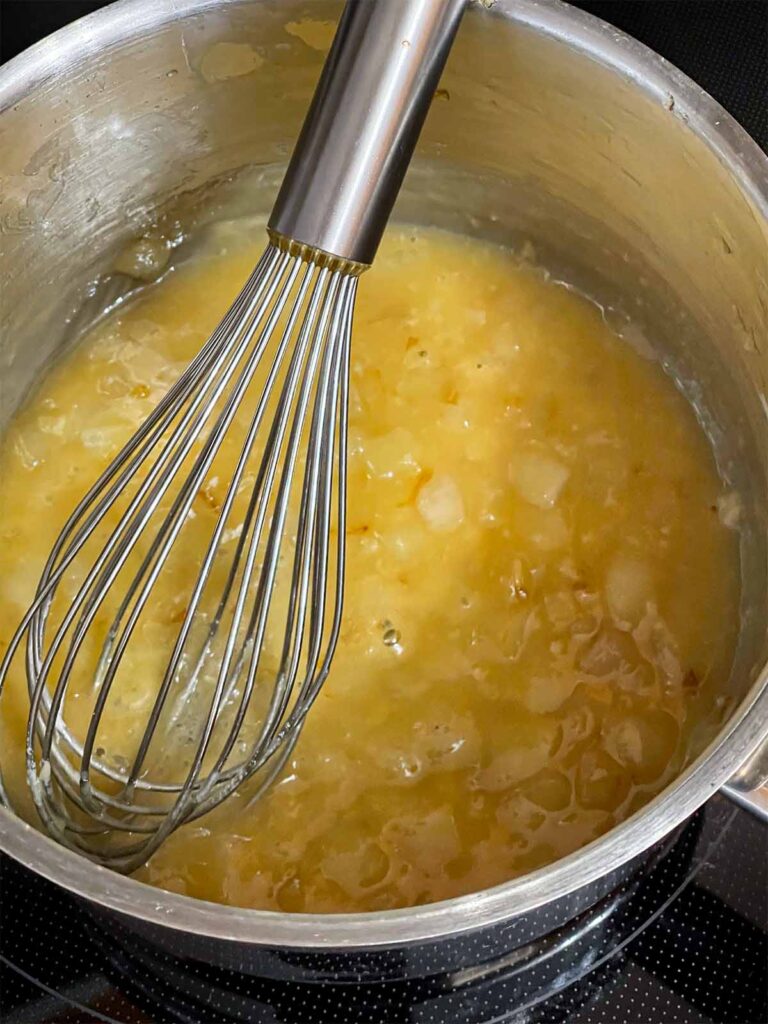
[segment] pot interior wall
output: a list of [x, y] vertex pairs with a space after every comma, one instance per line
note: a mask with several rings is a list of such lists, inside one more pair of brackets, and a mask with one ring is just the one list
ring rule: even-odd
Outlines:
[[[398, 208], [401, 218], [440, 225], [514, 245], [532, 244], [542, 264], [609, 307], [619, 326], [625, 317], [659, 345], [660, 355], [694, 400], [716, 446], [724, 478], [743, 495], [744, 629], [732, 680], [735, 694], [745, 693], [765, 658], [766, 568], [766, 322], [768, 315], [765, 224], [752, 200], [732, 181], [716, 154], [691, 131], [678, 96], [651, 93], [569, 40], [535, 31], [507, 0], [469, 10]], [[111, 262], [125, 241], [157, 222], [177, 237], [209, 218], [233, 211], [266, 213], [311, 94], [340, 5], [322, 0], [233, 1], [190, 14], [169, 4], [166, 22], [148, 29], [152, 5], [124, 9], [108, 29], [83, 23], [76, 61], [61, 57], [51, 44], [47, 72], [26, 95], [12, 96], [0, 115], [2, 327], [0, 420], [8, 418], [38, 377], [42, 367], [91, 316], [128, 287], [128, 280], [110, 274]], [[249, 173], [248, 201], [230, 182], [242, 173]]]

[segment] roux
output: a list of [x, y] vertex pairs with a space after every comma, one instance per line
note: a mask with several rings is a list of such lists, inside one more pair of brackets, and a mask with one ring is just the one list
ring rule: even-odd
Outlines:
[[[230, 904], [295, 911], [364, 911], [406, 906], [477, 891], [546, 864], [603, 834], [662, 789], [717, 729], [735, 641], [739, 590], [737, 533], [717, 513], [727, 499], [708, 442], [690, 406], [660, 367], [613, 334], [596, 306], [504, 250], [449, 234], [400, 227], [389, 230], [374, 269], [362, 278], [354, 329], [349, 446], [348, 572], [343, 630], [332, 671], [278, 784], [252, 808], [245, 793], [173, 835], [138, 874], [155, 885]], [[197, 255], [101, 322], [47, 377], [5, 435], [0, 463], [0, 619], [9, 631], [29, 603], [47, 551], [76, 501], [178, 375], [221, 316], [261, 251], [251, 226], [230, 227], [210, 236]], [[130, 734], [132, 709], [147, 704], [162, 655], [178, 630], [178, 607], [191, 579], [169, 572], [158, 582], [167, 613], [144, 625], [146, 643], [128, 667], [123, 713], [110, 718], [102, 744], [114, 753]], [[34, 815], [22, 781], [26, 688], [18, 658], [0, 709], [3, 766], [11, 793], [25, 814]], [[202, 490], [194, 514], [210, 531], [227, 481], [212, 477]], [[69, 703], [86, 714], [92, 697], [84, 684]]]

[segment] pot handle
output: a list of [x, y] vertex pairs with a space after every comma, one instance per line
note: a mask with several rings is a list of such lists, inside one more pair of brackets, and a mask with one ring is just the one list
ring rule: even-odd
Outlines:
[[767, 737], [722, 789], [725, 795], [766, 823], [768, 823], [768, 739]]

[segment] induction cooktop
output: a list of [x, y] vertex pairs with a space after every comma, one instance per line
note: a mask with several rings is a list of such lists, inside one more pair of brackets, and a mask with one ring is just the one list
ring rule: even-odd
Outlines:
[[365, 985], [274, 982], [159, 952], [122, 927], [91, 916], [86, 906], [7, 858], [0, 861], [0, 899], [4, 917], [0, 937], [0, 1019], [6, 1024], [84, 1024], [100, 1020], [124, 1024], [229, 1024], [234, 1021], [255, 1024], [533, 1024], [761, 1024], [768, 1020], [768, 828], [718, 795], [690, 821], [669, 850], [637, 876], [570, 923], [524, 948], [493, 962], [432, 977]]

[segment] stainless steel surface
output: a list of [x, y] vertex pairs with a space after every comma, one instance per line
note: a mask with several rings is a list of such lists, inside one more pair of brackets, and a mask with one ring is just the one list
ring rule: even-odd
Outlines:
[[722, 791], [737, 804], [754, 815], [768, 825], [768, 786], [762, 786], [753, 790], [744, 790], [733, 784], [728, 784], [723, 787]]
[[722, 790], [740, 806], [750, 811], [768, 824], [768, 740], [757, 748], [750, 757], [745, 760]]
[[[765, 740], [768, 720], [766, 609], [768, 437], [766, 390], [768, 174], [765, 157], [727, 113], [669, 64], [614, 29], [553, 0], [499, 0], [488, 9], [474, 4], [465, 16], [395, 213], [518, 246], [529, 239], [545, 264], [613, 309], [619, 326], [623, 312], [662, 347], [666, 363], [695, 402], [718, 450], [722, 474], [743, 497], [743, 629], [721, 729], [698, 738], [691, 767], [648, 806], [599, 840], [556, 864], [488, 891], [431, 906], [373, 915], [288, 915], [216, 906], [157, 891], [89, 864], [5, 812], [0, 812], [0, 847], [38, 871], [161, 941], [194, 955], [279, 974], [308, 951], [362, 972], [386, 953], [393, 972], [416, 969], [420, 950], [434, 964], [485, 959], [491, 947], [527, 940], [588, 906], [633, 871], [651, 848], [729, 779]], [[62, 342], [61, 316], [77, 309], [127, 239], [144, 231], [159, 209], [161, 224], [195, 225], [238, 202], [227, 181], [250, 164], [252, 204], [267, 212], [321, 67], [322, 53], [296, 35], [305, 18], [319, 24], [339, 15], [333, 3], [135, 0], [106, 9], [34, 48], [0, 71], [0, 174], [2, 178], [2, 365], [5, 416], [10, 414]], [[235, 42], [240, 60], [214, 62]]]
[[399, 0], [395, 3], [370, 0], [352, 0], [345, 8], [310, 111], [292, 157], [270, 221], [270, 227], [281, 235], [359, 263], [372, 263], [446, 61], [466, 0]]

